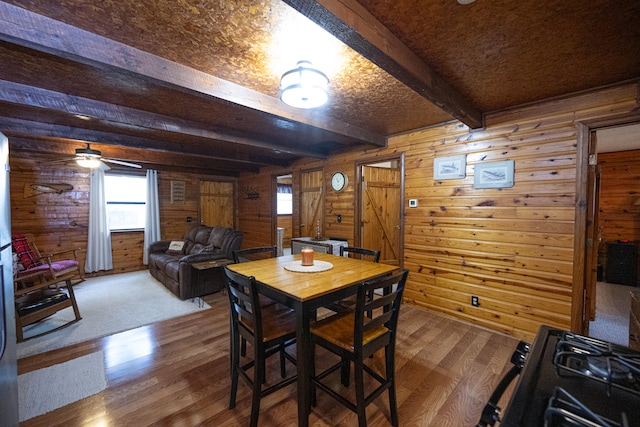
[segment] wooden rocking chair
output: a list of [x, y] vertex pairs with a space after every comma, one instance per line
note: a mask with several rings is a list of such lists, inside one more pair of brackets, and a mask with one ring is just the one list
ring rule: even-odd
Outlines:
[[[17, 269], [14, 279], [14, 287], [16, 314], [16, 329], [18, 342], [24, 341], [23, 327], [39, 321], [65, 308], [72, 307], [76, 318], [64, 324], [28, 338], [32, 338], [53, 332], [81, 320], [79, 311], [72, 286], [85, 280], [80, 269], [77, 256], [79, 249], [64, 251], [59, 253], [42, 256], [33, 242], [33, 235], [12, 235], [13, 247], [24, 270]], [[58, 256], [73, 252], [73, 259], [53, 260]], [[67, 289], [60, 289], [60, 283], [65, 283]]]

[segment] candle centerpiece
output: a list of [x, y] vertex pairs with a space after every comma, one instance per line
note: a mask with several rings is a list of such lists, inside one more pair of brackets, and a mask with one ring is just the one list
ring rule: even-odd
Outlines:
[[301, 251], [301, 260], [302, 258], [301, 265], [304, 266], [312, 266], [314, 262], [313, 259], [313, 254], [314, 252], [312, 248], [308, 247], [304, 247]]

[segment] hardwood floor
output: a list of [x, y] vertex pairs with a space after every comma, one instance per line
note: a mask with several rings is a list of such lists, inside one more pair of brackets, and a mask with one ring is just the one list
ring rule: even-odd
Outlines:
[[[251, 397], [248, 387], [240, 380], [236, 409], [228, 410], [230, 382], [229, 378], [228, 301], [225, 295], [216, 294], [205, 297], [212, 309], [165, 321], [145, 327], [18, 360], [18, 369], [20, 374], [102, 350], [104, 355], [108, 388], [98, 394], [21, 423], [21, 426], [227, 426], [248, 425]], [[515, 339], [434, 314], [405, 303], [401, 310], [396, 351], [396, 365], [398, 404], [400, 424], [406, 426], [475, 426], [484, 405], [502, 376], [510, 366], [509, 359], [517, 343]], [[292, 385], [261, 400], [260, 426], [295, 426], [297, 422], [296, 388]], [[319, 391], [318, 404], [311, 412], [310, 426], [349, 426], [357, 424], [357, 416]], [[388, 396], [384, 394], [367, 408], [369, 426], [389, 426]], [[273, 357], [268, 368], [270, 378], [279, 375], [277, 358]], [[316, 355], [318, 364], [333, 363], [318, 350]], [[381, 367], [382, 357], [377, 356], [371, 362]], [[294, 368], [288, 364], [288, 370], [294, 373]]]

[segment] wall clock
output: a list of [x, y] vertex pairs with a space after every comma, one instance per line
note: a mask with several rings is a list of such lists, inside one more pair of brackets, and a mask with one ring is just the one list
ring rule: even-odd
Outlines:
[[332, 175], [331, 180], [331, 188], [335, 191], [342, 191], [347, 185], [347, 179], [346, 175], [342, 172], [337, 172]]

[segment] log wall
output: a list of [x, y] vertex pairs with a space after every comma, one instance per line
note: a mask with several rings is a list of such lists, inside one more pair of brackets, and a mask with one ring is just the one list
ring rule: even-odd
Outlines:
[[[80, 263], [84, 265], [86, 252], [89, 211], [89, 175], [86, 169], [71, 167], [61, 164], [49, 165], [38, 162], [33, 156], [25, 157], [20, 152], [12, 153], [10, 144], [10, 177], [12, 233], [33, 233], [41, 252], [51, 253], [71, 248], [82, 248]], [[199, 223], [199, 180], [220, 180], [229, 181], [228, 177], [223, 178], [182, 173], [158, 171], [158, 189], [160, 201], [161, 239], [180, 239], [188, 229]], [[139, 270], [148, 268], [143, 264], [143, 248], [144, 238], [143, 231], [112, 232], [113, 269], [106, 272], [99, 272], [91, 275], [113, 274]], [[59, 194], [36, 192], [29, 186], [34, 183], [61, 184], [72, 184], [73, 190]], [[171, 180], [185, 182], [185, 202], [171, 203]], [[187, 217], [191, 217], [191, 222], [187, 222]]]
[[[578, 123], [631, 113], [638, 109], [638, 85], [631, 84], [488, 115], [485, 129], [470, 131], [458, 121], [389, 138], [388, 148], [347, 153], [322, 161], [303, 161], [293, 165], [294, 199], [298, 191], [296, 180], [302, 170], [324, 168], [324, 188], [329, 188], [329, 179], [333, 172], [340, 170], [348, 174], [349, 186], [344, 192], [325, 191], [323, 234], [347, 237], [352, 245], [355, 234], [355, 164], [364, 160], [368, 162], [394, 154], [405, 153], [405, 180], [404, 267], [410, 270], [405, 297], [411, 303], [520, 338], [532, 340], [541, 324], [571, 329], [574, 247], [576, 210]], [[474, 165], [503, 160], [515, 160], [515, 183], [512, 188], [494, 189], [474, 189]], [[241, 230], [251, 229], [252, 245], [269, 244], [271, 234], [264, 231], [276, 226], [270, 222], [269, 204], [240, 199]], [[466, 154], [466, 177], [461, 179], [433, 181], [433, 158]], [[260, 173], [240, 177], [240, 185], [259, 185], [277, 171], [265, 167]], [[418, 208], [407, 208], [408, 199], [418, 199]], [[471, 296], [479, 296], [480, 307], [471, 306]], [[342, 213], [342, 222], [337, 224], [335, 212]]]

